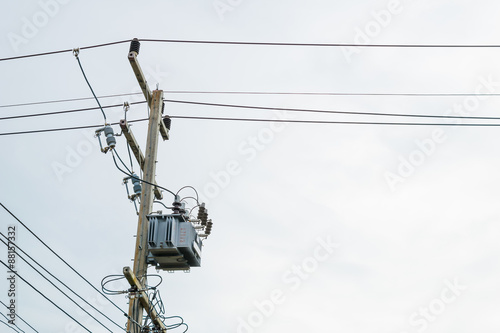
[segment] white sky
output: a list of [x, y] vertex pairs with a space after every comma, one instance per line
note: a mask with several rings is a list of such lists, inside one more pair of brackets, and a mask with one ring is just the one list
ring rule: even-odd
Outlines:
[[[205, 243], [202, 266], [187, 273], [159, 273], [165, 278], [160, 288], [168, 315], [182, 315], [193, 332], [374, 332], [378, 333], [449, 332], [498, 332], [500, 325], [499, 254], [498, 193], [500, 154], [497, 145], [500, 135], [496, 128], [320, 125], [173, 120], [170, 142], [160, 142], [157, 170], [158, 183], [175, 191], [187, 184], [197, 188], [214, 222], [213, 233]], [[498, 1], [258, 1], [185, 1], [57, 2], [46, 0], [2, 3], [0, 58], [77, 47], [139, 37], [147, 38], [235, 41], [400, 44], [498, 44]], [[499, 49], [360, 49], [323, 48], [163, 44], [143, 42], [139, 58], [151, 86], [166, 90], [305, 92], [500, 93]], [[137, 218], [121, 183], [123, 176], [114, 166], [111, 156], [99, 153], [91, 130], [8, 136], [0, 136], [2, 182], [0, 200], [97, 287], [104, 275], [119, 274], [124, 266], [132, 265]], [[203, 95], [164, 94], [167, 98], [220, 103], [392, 113], [447, 114], [461, 108], [471, 115], [497, 116], [498, 97], [354, 97]], [[71, 53], [0, 62], [0, 105], [92, 96]], [[81, 51], [80, 60], [97, 95], [138, 92], [138, 86], [127, 59], [128, 43], [115, 46]], [[18, 312], [40, 332], [84, 332], [71, 327], [71, 320], [23, 283], [18, 282]], [[166, 114], [302, 119], [442, 122], [438, 120], [285, 113], [166, 104]], [[126, 319], [46, 251], [27, 231], [18, 226], [19, 245], [121, 325]], [[0, 121], [0, 133], [36, 129], [102, 123], [99, 110], [65, 115]], [[19, 272], [96, 333], [104, 329], [69, 304], [26, 265], [20, 265]], [[0, 108], [1, 116], [44, 112], [96, 106], [94, 99], [79, 102]], [[141, 144], [145, 146], [145, 122], [132, 127]], [[146, 117], [144, 104], [131, 107], [129, 118]], [[101, 99], [103, 105], [140, 100], [136, 97]], [[106, 110], [109, 121], [118, 121], [124, 115], [120, 108]], [[14, 221], [2, 211], [0, 229], [4, 234]], [[0, 300], [8, 302], [6, 278], [0, 278]], [[331, 254], [318, 246], [329, 239], [339, 245]], [[226, 165], [237, 163], [239, 172], [225, 180]], [[72, 170], [59, 176], [53, 169], [57, 162]], [[113, 296], [113, 300], [127, 312], [125, 296]], [[119, 137], [117, 149], [126, 158], [125, 140]], [[214, 4], [230, 6], [231, 10], [217, 12]], [[7, 249], [0, 250], [2, 261], [7, 258]], [[309, 273], [299, 273], [292, 267], [299, 266]], [[27, 26], [36, 23], [40, 26], [31, 32]], [[172, 198], [165, 193], [167, 206]], [[279, 301], [269, 308], [271, 299]]]

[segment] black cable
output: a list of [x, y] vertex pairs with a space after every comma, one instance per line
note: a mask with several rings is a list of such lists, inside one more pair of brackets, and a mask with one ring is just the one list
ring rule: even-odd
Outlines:
[[16, 328], [15, 330], [9, 322], [9, 317], [8, 319], [6, 315], [5, 314], [1, 313], [0, 313], [7, 321], [7, 323], [4, 323], [8, 326], [17, 332], [19, 332], [19, 331], [23, 333], [25, 333], [25, 331], [18, 327], [18, 325], [14, 323], [13, 326], [17, 327]]
[[233, 45], [272, 46], [320, 47], [353, 47], [376, 48], [499, 48], [500, 44], [368, 44], [346, 43], [303, 43], [281, 42], [262, 42], [240, 41], [221, 41], [199, 40], [188, 40], [166, 39], [139, 39], [139, 41], [148, 42], [173, 43], [202, 44]]
[[[337, 92], [272, 92], [250, 91], [211, 91], [177, 90], [164, 90], [164, 94], [219, 94], [242, 95], [297, 95], [301, 96], [305, 95], [318, 96], [370, 96], [421, 97], [458, 97], [479, 96], [496, 97], [500, 96], [500, 93], [419, 93], [387, 93]], [[86, 97], [82, 98], [77, 98], [57, 100], [24, 103], [4, 105], [0, 105], [0, 108], [24, 106], [66, 102], [86, 100], [94, 99], [94, 97]], [[142, 92], [135, 92], [137, 93], [119, 94], [98, 96], [99, 99], [124, 96], [137, 95], [142, 95]], [[130, 103], [131, 105], [138, 103]]]
[[[178, 100], [169, 100], [165, 99], [164, 102], [172, 103], [197, 105], [217, 107], [236, 108], [252, 109], [272, 111], [283, 111], [298, 112], [313, 113], [336, 114], [375, 116], [402, 117], [417, 118], [459, 119], [480, 120], [500, 120], [500, 117], [472, 116], [437, 115], [419, 114], [389, 113], [370, 112], [358, 111], [327, 110], [315, 109], [292, 108], [259, 106], [248, 105], [230, 104], [201, 102]], [[44, 113], [19, 115], [3, 117], [0, 117], [0, 120], [5, 120], [21, 118], [33, 117], [68, 113], [100, 109], [96, 107], [91, 108], [86, 108], [60, 111]], [[123, 105], [121, 104], [105, 106], [103, 108], [109, 108], [121, 106]], [[131, 103], [133, 105], [146, 103], [146, 101]]]
[[[299, 120], [277, 119], [255, 118], [243, 118], [221, 117], [186, 116], [182, 116], [170, 115], [169, 117], [173, 119], [211, 120], [232, 121], [257, 122], [270, 122], [293, 123], [316, 124], [327, 124], [350, 125], [371, 125], [416, 126], [445, 126], [468, 127], [499, 127], [500, 123], [420, 123], [388, 122], [374, 122], [352, 121], [333, 121], [311, 120]], [[80, 126], [59, 128], [34, 130], [13, 132], [0, 133], [0, 136], [5, 136], [27, 134], [41, 133], [85, 129], [102, 127], [102, 125], [88, 125], [86, 126]], [[150, 120], [147, 117], [142, 119], [130, 120], [129, 123], [146, 121]], [[117, 125], [120, 123], [112, 123], [109, 125]]]
[[[23, 260], [23, 261], [48, 282], [61, 293], [78, 307], [93, 319], [103, 327], [110, 332], [112, 332], [109, 328], [102, 323], [100, 321], [87, 311], [67, 294], [62, 290], [54, 283], [44, 275], [37, 269], [31, 264], [22, 256], [16, 251], [17, 256]], [[0, 243], [1, 242], [8, 247], [8, 245], [4, 240], [0, 239]], [[0, 235], [7, 239], [7, 238], [4, 234], [0, 232]], [[15, 245], [14, 243], [15, 247], [17, 247], [16, 243]], [[124, 331], [126, 330], [122, 328]]]
[[[105, 276], [101, 281], [101, 287], [102, 291], [108, 295], [118, 295], [126, 293], [128, 293], [128, 290], [117, 291], [111, 290], [105, 287], [106, 284], [116, 281], [120, 280], [125, 279], [125, 276], [123, 275], [107, 275], [109, 276]], [[111, 278], [109, 277], [113, 277], [113, 278], [107, 281], [104, 281], [108, 278]]]
[[[22, 249], [19, 245], [15, 244], [15, 249], [20, 251], [32, 261], [34, 262], [54, 279], [70, 291], [81, 300], [89, 306], [107, 319], [114, 324], [120, 328], [123, 329], [121, 326], [114, 321], [101, 311], [95, 307], [87, 301], [67, 285], [44, 267], [37, 261]], [[22, 256], [18, 254], [20, 258], [24, 261], [36, 271], [45, 278], [44, 276], [33, 267]], [[0, 232], [1, 236], [8, 240], [8, 239], [4, 234]], [[2, 243], [6, 244], [1, 238], [0, 240]], [[94, 317], [89, 314], [92, 318]], [[49, 281], [51, 284], [53, 282]], [[86, 312], [83, 308], [82, 310]]]
[[[63, 50], [53, 51], [40, 53], [24, 55], [5, 58], [0, 58], [0, 61], [14, 60], [18, 59], [34, 57], [49, 55], [52, 55], [62, 53], [71, 52], [75, 49], [65, 49]], [[79, 50], [97, 48], [107, 46], [130, 42], [132, 40], [121, 40], [123, 41], [118, 41], [88, 46], [78, 48], [81, 49]]]
[[[0, 120], [6, 120], [24, 118], [43, 116], [47, 116], [61, 114], [80, 112], [100, 109], [100, 107], [87, 107], [89, 108], [85, 108], [66, 110], [58, 111], [42, 113], [29, 114], [19, 115], [12, 116], [0, 117]], [[121, 106], [124, 104], [114, 104], [116, 105], [110, 105], [104, 106], [101, 108], [112, 108]], [[136, 102], [130, 103], [131, 105], [147, 103], [144, 101], [139, 101], [141, 102]]]
[[[81, 98], [75, 98], [58, 100], [42, 101], [34, 102], [22, 103], [6, 105], [0, 105], [0, 108], [13, 107], [25, 106], [38, 105], [45, 104], [58, 103], [67, 102], [78, 101], [94, 99], [94, 97], [85, 97]], [[120, 94], [116, 94], [99, 96], [100, 99], [104, 98], [117, 97], [143, 94], [142, 92], [138, 92], [136, 93]], [[133, 104], [135, 103], [131, 103], [129, 104]]]
[[112, 152], [114, 151], [119, 160], [128, 172], [128, 174], [132, 175], [132, 172], [123, 161], [116, 150], [117, 149], [113, 149]]
[[329, 110], [306, 109], [275, 107], [254, 106], [248, 105], [223, 104], [217, 103], [198, 102], [174, 100], [164, 100], [164, 102], [197, 105], [221, 107], [253, 109], [273, 111], [280, 111], [301, 112], [314, 113], [337, 114], [359, 115], [376, 116], [403, 117], [431, 118], [448, 119], [462, 119], [485, 120], [500, 120], [500, 117], [467, 116], [439, 115], [431, 115], [391, 113], [364, 112], [360, 111], [351, 111]]
[[426, 97], [456, 97], [479, 96], [500, 96], [500, 93], [385, 93], [341, 92], [273, 92], [251, 91], [200, 91], [178, 90], [164, 90], [164, 94], [217, 94], [240, 95], [297, 95], [301, 96], [305, 95], [318, 96], [381, 96]]
[[126, 175], [132, 178], [132, 175], [129, 173], [123, 170], [119, 167], [115, 157], [115, 150], [113, 149], [111, 149], [111, 151], [114, 163], [117, 169]]
[[[255, 118], [243, 118], [221, 117], [186, 116], [182, 116], [170, 115], [169, 117], [173, 119], [211, 120], [232, 121], [259, 122], [271, 122], [292, 123], [315, 124], [327, 124], [350, 125], [371, 125], [416, 126], [445, 126], [468, 127], [498, 127], [500, 124], [492, 123], [415, 123], [393, 122], [374, 122], [352, 121], [333, 121], [311, 120], [299, 120], [277, 119]], [[27, 134], [41, 133], [74, 130], [93, 128], [102, 127], [102, 125], [88, 125], [84, 126], [57, 128], [12, 132], [0, 133], [0, 136], [5, 136]], [[146, 121], [150, 120], [147, 118], [128, 121], [129, 123]], [[112, 123], [109, 125], [117, 125], [120, 123]]]
[[[170, 193], [175, 197], [176, 194], [170, 190], [159, 185], [148, 182], [142, 179], [138, 179], [142, 182], [161, 189]], [[114, 162], [117, 169], [126, 175], [130, 177], [133, 177], [131, 174], [128, 173], [121, 169], [118, 165], [114, 156], [114, 152], [113, 154], [114, 149], [112, 150], [111, 150]], [[140, 177], [135, 177], [133, 178], [138, 178]]]
[[[5, 325], [14, 331], [18, 333], [21, 333], [16, 329], [12, 327], [12, 326], [1, 320], [0, 319], [0, 323], [4, 324]], [[6, 318], [8, 320], [3, 314], [2, 312], [2, 316]]]
[[99, 101], [99, 100], [94, 92], [94, 91], [89, 81], [88, 80], [84, 70], [81, 64], [80, 60], [78, 56], [78, 53], [75, 53], [75, 56], [79, 66], [87, 84], [91, 91], [97, 103], [98, 104], [104, 118], [104, 120], [105, 124], [107, 120], [106, 117], [105, 113]]
[[[82, 324], [54, 302], [35, 287], [27, 281], [16, 271], [12, 271], [12, 274], [13, 273], [29, 286], [33, 289], [48, 301], [65, 314], [88, 332], [92, 333], [89, 329]], [[3, 265], [9, 270], [9, 266], [6, 264], [1, 260], [0, 259], [0, 263]]]
[[[97, 125], [88, 125], [82, 126], [68, 127], [60, 128], [44, 129], [34, 130], [24, 131], [12, 132], [0, 133], [0, 136], [16, 135], [21, 134], [30, 134], [39, 133], [54, 132], [58, 131], [75, 130], [83, 129], [94, 128], [102, 127], [102, 123]], [[129, 120], [128, 123], [140, 122], [150, 120], [147, 118], [143, 118], [141, 119]], [[116, 123], [112, 123], [109, 125], [117, 125], [120, 123], [118, 122], [114, 122]]]
[[146, 285], [147, 290], [148, 289], [151, 289], [156, 290], [163, 281], [163, 279], [161, 275], [157, 274], [146, 274], [146, 281], [150, 281], [148, 279], [151, 277], [157, 277], [161, 280], [154, 286]]
[[[21, 331], [19, 332], [25, 333], [25, 331], [18, 327], [17, 324], [14, 323], [14, 325], [10, 324], [9, 319], [7, 316], [2, 313], [0, 313], [7, 321], [7, 322], [0, 321], [9, 327], [13, 330], [17, 332]], [[16, 328], [15, 330], [13, 326], [17, 327]]]
[[[146, 316], [145, 324], [146, 324], [148, 319], [152, 317], [152, 316], [153, 311], [157, 311], [156, 312], [159, 318], [161, 316], [161, 312], [158, 312], [160, 311], [156, 309], [156, 305], [158, 305], [158, 300], [155, 304], [154, 302], [156, 295], [160, 295], [159, 294], [158, 290], [155, 290], [152, 294], [150, 293], [147, 294], [148, 299], [148, 303], [150, 304], [149, 310], [146, 315], [145, 318]], [[152, 326], [156, 326], [151, 320], [152, 323], [151, 324]]]
[[[113, 305], [121, 312], [130, 320], [132, 319], [117, 305], [113, 302], [105, 295], [101, 292], [94, 286], [82, 275], [74, 268], [59, 255], [50, 247], [42, 240], [28, 227], [18, 218], [6, 207], [0, 201], [0, 205], [15, 219], [27, 230], [40, 242], [68, 267], [81, 278], [96, 291], [100, 294]], [[137, 323], [134, 324], [138, 325]]]
[[[27, 322], [17, 313], [16, 312], [16, 317], [18, 318], [34, 331], [37, 333], [40, 333], [35, 329]], [[0, 300], [0, 304], [4, 305], [7, 309], [8, 309], [7, 305]]]
[[352, 121], [334, 121], [312, 120], [300, 120], [278, 119], [252, 118], [242, 118], [220, 117], [210, 117], [188, 116], [175, 116], [168, 116], [173, 119], [182, 119], [205, 120], [239, 121], [258, 122], [271, 122], [292, 123], [315, 124], [328, 124], [351, 125], [383, 125], [406, 126], [441, 126], [474, 127], [499, 127], [500, 123], [460, 123], [415, 123], [393, 122], [374, 122]]
[[181, 326], [186, 326], [186, 328], [183, 332], [187, 332], [189, 328], [189, 326], [185, 323], [183, 318], [180, 316], [166, 316], [160, 315], [159, 317], [164, 321], [176, 318], [180, 320], [180, 323], [170, 324], [166, 324], [164, 325], [168, 328], [166, 329], [173, 329], [177, 328]]
[[[226, 45], [269, 46], [283, 46], [306, 47], [352, 47], [375, 48], [499, 48], [500, 45], [496, 44], [367, 44], [345, 43], [302, 43], [280, 42], [267, 42], [235, 41], [194, 40], [164, 39], [139, 39], [139, 41], [146, 42], [172, 43], [191, 44], [203, 44]], [[61, 50], [3, 58], [0, 58], [0, 62], [3, 61], [13, 60], [40, 56], [51, 55], [61, 53], [71, 52], [75, 49], [66, 49]], [[107, 46], [130, 42], [131, 40], [125, 40], [112, 42], [82, 47], [78, 48], [81, 50]]]

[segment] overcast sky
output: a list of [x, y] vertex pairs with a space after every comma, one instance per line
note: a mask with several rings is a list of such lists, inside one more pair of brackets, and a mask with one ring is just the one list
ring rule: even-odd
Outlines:
[[[187, 184], [195, 187], [214, 221], [213, 234], [204, 242], [202, 266], [187, 273], [159, 273], [164, 279], [159, 288], [168, 314], [182, 316], [193, 332], [269, 333], [274, 332], [412, 333], [417, 332], [498, 332], [500, 324], [499, 210], [500, 133], [497, 128], [477, 127], [349, 125], [237, 122], [173, 119], [170, 140], [159, 144], [157, 182], [175, 192]], [[213, 0], [96, 2], [92, 1], [32, 0], [2, 3], [0, 58], [80, 47], [134, 38], [274, 42], [390, 44], [498, 44], [500, 2], [382, 0], [378, 1]], [[500, 94], [499, 50], [494, 48], [368, 48], [211, 45], [142, 42], [139, 59], [151, 87], [171, 91], [340, 92], [353, 93], [471, 93], [467, 96], [343, 96], [194, 94], [164, 93], [167, 99], [246, 105], [366, 112], [497, 117], [500, 98], [481, 94]], [[133, 264], [137, 217], [111, 156], [100, 152], [92, 129], [48, 133], [0, 136], [2, 181], [0, 201], [97, 287], [103, 278]], [[92, 97], [73, 55], [68, 53], [0, 62], [0, 105]], [[127, 59], [129, 44], [82, 50], [79, 57], [97, 96], [139, 92], [139, 87]], [[442, 123], [473, 122], [468, 120], [308, 114], [166, 103], [165, 114], [175, 115], [283, 119]], [[17, 225], [18, 245], [122, 326], [127, 319], [45, 249], [30, 233], [2, 210], [0, 231], [5, 234], [9, 225]], [[17, 281], [17, 312], [40, 332], [85, 332], [23, 282]], [[0, 121], [0, 133], [99, 124], [103, 121], [98, 109], [88, 112]], [[18, 258], [19, 273], [92, 331], [105, 332], [102, 327], [71, 304]], [[97, 106], [93, 99], [70, 102], [0, 108], [0, 117]], [[140, 95], [100, 99], [102, 106], [143, 100]], [[127, 118], [136, 119], [148, 116], [144, 103], [132, 106]], [[0, 300], [8, 303], [7, 271], [2, 269]], [[144, 148], [146, 122], [131, 127]], [[123, 108], [105, 109], [111, 123], [123, 118]], [[126, 312], [128, 308], [126, 296], [110, 296]], [[116, 150], [126, 158], [125, 139], [119, 136]], [[173, 197], [165, 192], [165, 205], [170, 205]], [[0, 259], [7, 260], [7, 248], [2, 249]], [[102, 318], [115, 333], [120, 329]], [[20, 321], [19, 326], [26, 332], [33, 331]], [[191, 190], [182, 190], [184, 196], [194, 195]]]

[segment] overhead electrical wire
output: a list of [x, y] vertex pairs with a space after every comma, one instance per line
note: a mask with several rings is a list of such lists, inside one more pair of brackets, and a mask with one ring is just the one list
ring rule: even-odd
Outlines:
[[164, 99], [164, 102], [173, 103], [209, 106], [234, 108], [254, 109], [272, 111], [284, 111], [297, 112], [335, 114], [363, 115], [372, 116], [404, 117], [432, 118], [453, 119], [465, 119], [488, 120], [500, 120], [500, 117], [465, 116], [441, 115], [432, 115], [412, 114], [390, 113], [367, 112], [361, 111], [326, 110], [295, 108], [274, 107], [256, 106], [246, 105], [226, 104], [202, 102], [172, 100]]
[[[3, 322], [2, 320], [3, 323], [12, 329], [17, 332], [25, 333], [25, 331], [18, 327], [18, 325], [14, 323], [13, 325], [13, 326], [9, 322], [9, 318], [7, 318], [7, 317], [4, 313], [0, 313], [7, 321], [8, 322]], [[14, 330], [14, 326], [16, 327]], [[17, 313], [16, 316], [17, 318]]]
[[[114, 163], [117, 169], [129, 177], [138, 178], [137, 176], [133, 177], [132, 174], [129, 173], [125, 171], [119, 167], [115, 157], [114, 155], [116, 154], [120, 161], [122, 161], [122, 164], [124, 164], [116, 150], [115, 149], [111, 149], [111, 151], [113, 158]], [[142, 182], [152, 186], [163, 190], [168, 192], [174, 196], [175, 198], [176, 194], [174, 192], [168, 189], [157, 184], [154, 184], [149, 182], [142, 179], [138, 179]]]
[[[235, 108], [254, 109], [272, 111], [282, 111], [331, 114], [361, 115], [366, 116], [408, 117], [411, 118], [428, 118], [451, 119], [486, 120], [500, 120], [500, 117], [475, 116], [443, 115], [416, 114], [394, 113], [371, 112], [359, 111], [326, 110], [320, 109], [290, 108], [232, 104], [213, 103], [179, 100], [164, 99], [164, 102], [172, 103], [198, 105], [207, 106], [231, 108]], [[99, 109], [96, 107], [88, 108], [65, 110], [52, 112], [0, 117], [0, 120], [9, 120], [21, 118], [56, 115], [68, 113], [81, 112]], [[85, 126], [80, 126], [61, 128], [14, 132], [0, 133], [0, 136], [5, 135], [25, 134], [34, 133], [58, 131], [90, 128], [102, 126], [100, 125], [87, 125]], [[129, 120], [130, 123], [148, 120], [148, 118]], [[123, 104], [117, 104], [105, 106], [102, 108], [109, 108], [121, 106]], [[130, 103], [132, 105], [147, 103], [145, 101]], [[219, 118], [210, 117], [206, 119], [214, 120]], [[181, 116], [172, 115], [171, 118], [175, 117], [180, 118]], [[115, 122], [110, 125], [116, 125], [120, 123]], [[467, 127], [472, 125], [463, 125]], [[333, 122], [336, 123], [343, 123], [341, 122]]]
[[[222, 45], [260, 46], [281, 46], [304, 47], [352, 47], [375, 48], [499, 48], [500, 44], [370, 44], [348, 43], [309, 43], [287, 42], [269, 42], [247, 41], [227, 41], [205, 40], [163, 39], [155, 39], [139, 38], [140, 42], [170, 43], [181, 44], [199, 44]], [[50, 55], [72, 52], [74, 48], [23, 55], [3, 58], [0, 58], [0, 62], [4, 61]], [[80, 50], [104, 47], [118, 44], [129, 43], [132, 39], [123, 40], [81, 47], [79, 47]]]
[[74, 54], [82, 73], [84, 78], [94, 97], [104, 118], [105, 124], [107, 120], [106, 118], [106, 115], [99, 101], [99, 100], [94, 92], [94, 91], [88, 79], [82, 66], [78, 55], [79, 51], [78, 49], [78, 51], [74, 51]]
[[[35, 57], [48, 55], [52, 55], [62, 53], [73, 52], [74, 49], [62, 49], [64, 50], [59, 50], [40, 53], [31, 54], [11, 57], [4, 58], [0, 58], [0, 61], [15, 60], [19, 59]], [[89, 46], [79, 47], [80, 50], [88, 49], [97, 48], [114, 45], [118, 44], [127, 43], [131, 41], [131, 39], [127, 39], [129, 40], [124, 40], [106, 43], [101, 44], [97, 44]]]
[[500, 96], [498, 93], [382, 93], [360, 92], [284, 92], [275, 92], [253, 91], [200, 91], [190, 90], [164, 90], [164, 93], [179, 94], [218, 94], [241, 95], [297, 95], [304, 96], [302, 95], [325, 96], [389, 96], [420, 97], [437, 97], [484, 96]]
[[[81, 274], [71, 265], [58, 254], [50, 247], [39, 237], [25, 224], [7, 208], [4, 204], [0, 202], [0, 206], [16, 220], [42, 244], [60, 260], [91, 287], [107, 300], [130, 320], [132, 320], [126, 312], [125, 312], [117, 305], [112, 301], [104, 294], [100, 291]], [[135, 325], [140, 325], [134, 321], [133, 321]]]
[[499, 48], [500, 44], [370, 44], [348, 43], [309, 43], [287, 42], [266, 42], [244, 41], [226, 41], [204, 40], [190, 40], [168, 39], [139, 39], [139, 41], [144, 42], [170, 43], [191, 44], [205, 44], [228, 45], [264, 46], [282, 46], [305, 47], [352, 47], [375, 48]]
[[[43, 293], [35, 287], [20, 275], [18, 271], [13, 271], [13, 273], [34, 290], [53, 305], [62, 312], [84, 329], [89, 332], [92, 333], [89, 329], [72, 316], [62, 308], [49, 298]], [[8, 269], [9, 269], [9, 266], [4, 262], [0, 259], [0, 263]]]
[[469, 127], [499, 127], [500, 123], [421, 123], [389, 122], [379, 122], [357, 121], [338, 121], [316, 120], [307, 120], [285, 119], [254, 118], [245, 118], [223, 117], [186, 116], [179, 116], [171, 115], [170, 118], [175, 119], [209, 120], [226, 121], [260, 122], [270, 122], [291, 123], [314, 124], [327, 124], [350, 125], [366, 125], [411, 126], [446, 126]]
[[[34, 328], [27, 322], [17, 313], [16, 312], [16, 317], [18, 318], [29, 327], [35, 332], [38, 333], [40, 333]], [[1, 304], [7, 308], [8, 309], [7, 305], [0, 300], [0, 304]]]
[[[95, 110], [99, 110], [100, 108], [101, 107], [89, 107], [87, 108], [83, 108], [68, 110], [57, 111], [41, 113], [20, 115], [10, 116], [0, 117], [0, 121], [3, 120], [9, 120], [13, 119], [26, 118], [44, 116], [57, 115], [62, 114], [79, 112]], [[101, 108], [111, 108], [123, 106], [123, 104], [116, 104], [112, 105], [102, 106]], [[144, 101], [140, 101], [138, 102], [133, 102], [129, 104], [132, 105], [147, 103]]]
[[[58, 128], [46, 129], [42, 129], [32, 130], [13, 132], [0, 133], [0, 136], [16, 135], [21, 134], [30, 134], [37, 133], [52, 132], [61, 131], [74, 130], [85, 129], [102, 127], [102, 124], [96, 124], [92, 125], [88, 125], [69, 127]], [[129, 120], [128, 123], [140, 122], [150, 120], [147, 118], [143, 118], [141, 119]], [[110, 125], [117, 125], [120, 123], [118, 122], [113, 122], [115, 123], [110, 123]]]
[[[361, 92], [286, 92], [245, 91], [211, 91], [189, 90], [163, 90], [164, 94], [199, 94], [214, 95], [218, 94], [239, 95], [278, 95], [317, 96], [378, 96], [382, 97], [386, 96], [399, 97], [464, 97], [473, 96], [496, 97], [500, 96], [500, 93], [383, 93]], [[47, 104], [89, 100], [94, 99], [94, 97], [83, 97], [77, 98], [43, 101], [24, 103], [0, 105], [0, 108], [27, 106]], [[128, 93], [98, 96], [98, 99], [114, 97], [120, 97], [138, 95], [143, 95], [142, 91], [141, 92]], [[134, 102], [129, 104], [138, 104]], [[144, 101], [138, 103], [144, 103]]]
[[[119, 169], [119, 170], [123, 172], [131, 177], [132, 177], [132, 173], [133, 173], [127, 166], [123, 161], [116, 150], [117, 149], [112, 149], [112, 151], [113, 158], [115, 153], [121, 163], [125, 168], [128, 171], [126, 172], [122, 171], [124, 170]], [[115, 159], [115, 164], [117, 167], [118, 168], [118, 166]], [[114, 151], [114, 155], [113, 153]]]
[[[80, 98], [76, 98], [64, 99], [56, 100], [42, 101], [34, 102], [22, 103], [14, 104], [0, 105], [0, 108], [12, 107], [27, 106], [46, 104], [57, 103], [70, 102], [77, 101], [90, 100], [95, 98], [93, 97], [82, 97]], [[135, 92], [137, 93], [120, 94], [116, 94], [99, 96], [98, 98], [104, 98], [119, 97], [135, 95], [141, 95], [144, 93], [140, 92]]]
[[[164, 99], [164, 102], [171, 103], [196, 105], [217, 107], [232, 108], [254, 109], [272, 111], [286, 111], [295, 112], [335, 114], [361, 115], [372, 116], [403, 117], [431, 118], [450, 119], [490, 120], [500, 120], [500, 117], [475, 116], [443, 115], [417, 114], [395, 113], [372, 112], [362, 111], [349, 111], [339, 110], [317, 109], [300, 108], [280, 107], [259, 106], [251, 105], [216, 103], [192, 101]], [[83, 108], [42, 113], [38, 113], [1, 117], [0, 120], [8, 120], [33, 117], [57, 115], [69, 113], [88, 111], [99, 109], [98, 107], [92, 107], [88, 108]], [[102, 108], [110, 108], [122, 106], [124, 104], [116, 104], [105, 106]], [[144, 104], [147, 101], [131, 102], [130, 105]], [[113, 123], [114, 126], [119, 123]]]
[[[12, 330], [18, 333], [20, 333], [20, 331], [19, 331], [10, 325], [5, 322], [1, 320], [0, 319], [0, 323], [1, 323], [8, 327]], [[7, 319], [3, 313], [2, 312], [2, 316], [6, 319]]]
[[[70, 291], [81, 300], [84, 302], [94, 310], [100, 314], [118, 327], [123, 330], [123, 328], [118, 324], [101, 311], [87, 301], [80, 295], [53, 274], [32, 257], [27, 253], [17, 244], [15, 244], [16, 253], [19, 250], [27, 257], [36, 264], [47, 273], [54, 279]], [[18, 253], [16, 254], [32, 268], [43, 277], [57, 289], [62, 292], [62, 291], [49, 280], [40, 272], [36, 269], [24, 258]], [[7, 240], [9, 239], [0, 231], [0, 235]], [[90, 313], [86, 313], [91, 317], [100, 323], [97, 319], [95, 319]], [[7, 245], [4, 240], [0, 239], [1, 242]], [[85, 312], [87, 311], [75, 303], [78, 306]], [[69, 296], [65, 295], [69, 299], [74, 302]]]
[[[176, 115], [169, 115], [170, 118], [175, 119], [207, 120], [218, 121], [258, 122], [275, 122], [286, 123], [317, 124], [356, 125], [407, 126], [443, 126], [466, 127], [499, 127], [500, 123], [431, 123], [427, 122], [423, 123], [405, 122], [384, 122], [362, 121], [339, 121], [317, 120], [278, 119], [264, 118], [247, 118], [225, 117], [188, 116]], [[89, 125], [81, 126], [31, 130], [0, 133], [0, 136], [5, 136], [52, 132], [84, 129], [95, 128], [103, 126], [99, 124], [97, 125]], [[150, 119], [146, 118], [142, 118], [128, 121], [129, 123], [146, 121]], [[120, 123], [111, 123], [111, 125], [116, 125]]]
[[[73, 299], [66, 293], [62, 290], [53, 282], [42, 273], [26, 260], [23, 256], [18, 253], [17, 252], [17, 256], [20, 258], [29, 266], [42, 277], [61, 293], [79, 308], [103, 327], [107, 330], [107, 331], [112, 332], [109, 328], [96, 318]], [[8, 243], [6, 242], [2, 239], [0, 239], [0, 243], [1, 242], [8, 247]], [[0, 235], [7, 239], [8, 239], [4, 234], [0, 232]], [[122, 330], [126, 331], [126, 330], [122, 328]], [[121, 328], [119, 325], [118, 326]]]

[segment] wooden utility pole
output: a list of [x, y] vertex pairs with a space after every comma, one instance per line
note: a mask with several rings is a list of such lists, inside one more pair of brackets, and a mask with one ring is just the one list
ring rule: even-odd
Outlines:
[[[163, 102], [163, 91], [159, 90], [155, 90], [152, 97], [146, 148], [144, 170], [139, 215], [133, 271], [142, 286], [146, 285], [148, 245], [147, 241], [148, 233], [148, 222], [147, 215], [151, 213], [153, 207], [154, 195], [153, 191], [155, 179], [156, 163], [158, 142], [160, 122], [162, 122], [161, 113]], [[140, 329], [137, 324], [142, 322], [143, 310], [144, 308], [138, 297], [130, 300], [129, 309], [129, 315], [136, 323], [128, 322], [128, 331], [134, 333], [139, 333]]]
[[[150, 109], [146, 148], [142, 162], [140, 156], [140, 151], [136, 155], [140, 164], [143, 164], [143, 178], [136, 242], [133, 272], [127, 267], [124, 268], [124, 273], [132, 287], [136, 292], [130, 294], [136, 296], [130, 299], [129, 308], [129, 319], [127, 325], [127, 332], [136, 333], [141, 333], [142, 320], [144, 308], [152, 318], [157, 328], [166, 331], [166, 328], [157, 316], [148, 299], [143, 288], [147, 285], [148, 229], [148, 222], [147, 215], [151, 213], [153, 208], [153, 202], [155, 198], [154, 191], [158, 189], [151, 184], [156, 184], [155, 175], [157, 158], [158, 138], [160, 133], [164, 140], [168, 139], [168, 130], [162, 120], [163, 98], [163, 90], [155, 90], [151, 93], [141, 69], [137, 61], [137, 57], [139, 50], [139, 41], [135, 39], [132, 42], [130, 51], [128, 57], [138, 81], [140, 85]], [[135, 142], [135, 138], [131, 138], [127, 140]]]

